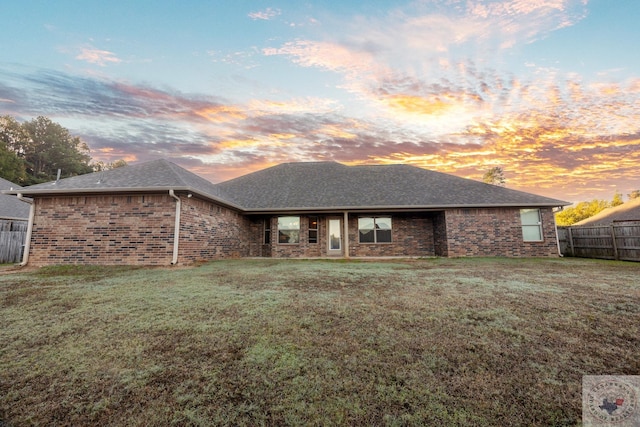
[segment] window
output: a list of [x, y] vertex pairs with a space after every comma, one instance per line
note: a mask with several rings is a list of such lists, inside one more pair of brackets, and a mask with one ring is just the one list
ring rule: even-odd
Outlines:
[[520, 212], [521, 221], [523, 238], [524, 241], [542, 241], [542, 224], [539, 209], [521, 209]]
[[264, 244], [270, 244], [271, 242], [271, 219], [269, 218], [264, 220], [263, 228], [264, 230]]
[[392, 222], [390, 217], [363, 217], [358, 219], [359, 237], [360, 243], [390, 243], [391, 241]]
[[318, 217], [316, 216], [310, 216], [309, 219], [309, 234], [308, 241], [310, 244], [314, 244], [318, 243]]
[[278, 243], [287, 243], [292, 244], [299, 243], [300, 239], [300, 217], [296, 216], [289, 217], [278, 217]]

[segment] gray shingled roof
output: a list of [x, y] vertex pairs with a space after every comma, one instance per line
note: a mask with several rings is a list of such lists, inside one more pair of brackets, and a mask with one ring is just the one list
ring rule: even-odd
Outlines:
[[251, 213], [294, 210], [389, 209], [431, 209], [459, 207], [494, 207], [498, 206], [521, 207], [552, 207], [570, 204], [563, 201], [544, 197], [406, 165], [348, 166], [333, 162], [287, 163], [252, 173], [218, 184], [214, 184], [166, 160], [157, 160], [103, 172], [78, 176], [25, 188], [20, 191], [25, 195], [166, 190], [189, 191]]
[[625, 221], [640, 221], [640, 198], [636, 198], [628, 201], [627, 202], [615, 207], [605, 209], [597, 214], [591, 217], [574, 224], [576, 226], [608, 225], [614, 222]]
[[235, 203], [251, 211], [304, 210], [393, 208], [400, 209], [458, 207], [474, 207], [517, 206], [522, 207], [567, 205], [567, 202], [509, 189], [407, 165], [348, 166], [334, 162], [317, 162], [313, 163], [289, 163], [276, 166], [218, 184], [219, 188]]
[[[20, 200], [16, 196], [0, 194], [0, 219], [13, 219], [24, 220], [28, 219], [30, 208], [29, 204]], [[15, 189], [21, 189], [22, 187], [0, 177], [0, 191]]]
[[81, 175], [23, 188], [20, 192], [26, 195], [80, 193], [91, 193], [134, 192], [165, 191], [172, 189], [178, 191], [189, 191], [214, 200], [222, 201], [220, 192], [213, 183], [175, 164], [164, 159], [147, 162], [95, 173]]

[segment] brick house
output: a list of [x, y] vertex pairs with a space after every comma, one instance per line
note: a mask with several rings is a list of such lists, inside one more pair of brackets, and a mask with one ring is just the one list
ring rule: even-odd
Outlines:
[[348, 166], [333, 162], [294, 163], [282, 164], [218, 184], [214, 184], [166, 160], [149, 162], [28, 187], [11, 193], [32, 197], [33, 221], [24, 262], [38, 266], [57, 264], [118, 264], [151, 265], [185, 264], [214, 259], [250, 257], [304, 258], [309, 257], [395, 257], [463, 256], [558, 257], [557, 239], [553, 209], [569, 203], [405, 165]]

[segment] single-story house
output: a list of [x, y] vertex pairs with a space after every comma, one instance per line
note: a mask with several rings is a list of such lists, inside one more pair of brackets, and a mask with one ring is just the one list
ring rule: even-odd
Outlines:
[[553, 209], [570, 203], [406, 165], [349, 166], [334, 162], [286, 163], [255, 172], [216, 185], [166, 160], [157, 160], [106, 171], [63, 179], [12, 191], [33, 199], [33, 216], [24, 263], [39, 266], [55, 264], [125, 264], [150, 265], [187, 264], [205, 260], [248, 257], [304, 258], [311, 257], [458, 257], [465, 256], [558, 257], [557, 237]]
[[593, 216], [585, 219], [574, 224], [573, 226], [586, 226], [609, 225], [613, 223], [634, 222], [640, 222], [640, 198], [635, 198], [617, 206], [605, 209]]
[[[19, 260], [22, 253], [30, 209], [29, 202], [18, 199], [15, 195], [0, 194], [0, 263], [15, 262]], [[0, 191], [9, 191], [22, 189], [22, 187], [0, 177]]]

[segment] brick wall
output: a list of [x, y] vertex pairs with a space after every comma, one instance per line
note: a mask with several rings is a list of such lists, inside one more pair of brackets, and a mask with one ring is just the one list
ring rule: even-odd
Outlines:
[[182, 203], [179, 254], [178, 263], [185, 263], [216, 259], [246, 257], [250, 255], [251, 242], [255, 242], [259, 237], [256, 227], [252, 227], [251, 221], [237, 212], [207, 201], [193, 197], [189, 198], [181, 196]]
[[[35, 199], [36, 213], [32, 237], [29, 264], [36, 266], [59, 264], [83, 264], [106, 265], [118, 264], [139, 265], [171, 265], [173, 251], [176, 201], [167, 194], [61, 197], [43, 197]], [[250, 220], [235, 212], [210, 202], [181, 195], [181, 224], [178, 263], [192, 263], [198, 261], [225, 258], [250, 256], [250, 242], [256, 239]]]
[[309, 243], [309, 216], [303, 216], [300, 216], [300, 242], [296, 244], [282, 244], [278, 242], [278, 217], [271, 217], [271, 241], [270, 250], [265, 252], [276, 258], [308, 258], [326, 256], [326, 219], [319, 215], [318, 228], [318, 236], [317, 243]]
[[444, 257], [448, 257], [448, 244], [445, 212], [436, 212], [433, 219], [434, 239], [434, 252], [435, 256]]
[[[368, 244], [359, 244], [358, 217], [354, 215], [349, 215], [349, 256], [353, 257], [414, 256], [434, 256], [433, 218], [431, 214], [419, 215], [396, 215], [392, 217], [393, 224], [392, 243]], [[271, 217], [271, 244], [268, 250], [262, 250], [262, 256], [271, 256], [279, 258], [327, 257], [327, 225], [329, 217], [343, 219], [342, 215], [338, 216], [326, 216], [320, 215], [318, 223], [318, 243], [308, 243], [308, 227], [309, 223], [308, 216], [301, 216], [300, 242], [296, 244], [278, 244], [277, 217]]]
[[29, 260], [29, 265], [40, 266], [58, 264], [92, 264], [169, 265], [172, 258], [175, 206], [175, 201], [167, 195], [143, 195], [52, 197], [38, 197], [34, 199], [35, 213]]
[[[36, 197], [34, 201], [35, 215], [29, 262], [33, 266], [59, 264], [94, 264], [169, 265], [172, 259], [176, 201], [167, 194], [149, 194], [145, 195]], [[367, 244], [358, 242], [358, 215], [349, 215], [349, 256], [356, 257], [391, 256], [558, 256], [553, 213], [551, 209], [542, 209], [543, 242], [523, 242], [519, 209], [454, 209], [449, 211], [420, 214], [393, 214], [392, 243]], [[248, 218], [234, 211], [210, 202], [182, 195], [181, 224], [178, 263], [189, 263], [204, 260], [253, 256], [272, 256], [277, 258], [320, 257], [327, 255], [327, 216], [318, 215], [318, 243], [310, 243], [308, 237], [309, 216], [301, 216], [300, 244], [278, 244], [277, 216], [271, 217], [271, 245], [264, 245], [264, 218]]]
[[350, 256], [357, 257], [412, 256], [434, 256], [434, 232], [433, 219], [431, 215], [402, 215], [396, 214], [392, 216], [392, 243], [359, 243], [358, 216], [349, 217], [349, 248]]
[[527, 242], [523, 240], [519, 209], [454, 209], [445, 211], [446, 223], [446, 232], [448, 239], [447, 256], [496, 256], [519, 257], [551, 257], [558, 256], [555, 229], [555, 220], [552, 210], [548, 208], [540, 209], [543, 228], [543, 242]]

